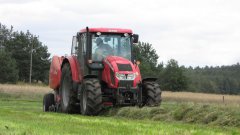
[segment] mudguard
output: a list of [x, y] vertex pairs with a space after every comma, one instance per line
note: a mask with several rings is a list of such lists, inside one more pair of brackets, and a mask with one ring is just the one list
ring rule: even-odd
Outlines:
[[60, 57], [55, 55], [54, 57], [53, 55], [52, 61], [50, 67], [49, 82], [49, 84], [50, 88], [51, 88], [55, 90], [59, 88], [60, 84], [61, 76], [61, 67], [63, 59], [63, 57]]
[[72, 76], [72, 79], [74, 83], [79, 83], [81, 82], [83, 78], [83, 74], [82, 74], [80, 65], [76, 57], [74, 56], [67, 56], [69, 57], [65, 57], [62, 63], [62, 68], [63, 66], [67, 61], [69, 64], [70, 64]]
[[80, 66], [78, 62], [76, 57], [75, 56], [61, 57], [57, 56], [53, 56], [50, 68], [49, 81], [49, 85], [52, 89], [56, 90], [60, 87], [61, 77], [61, 70], [63, 66], [65, 63], [69, 63], [70, 67], [71, 67], [72, 79], [74, 83], [80, 83], [78, 82], [82, 81], [82, 73], [80, 69]]

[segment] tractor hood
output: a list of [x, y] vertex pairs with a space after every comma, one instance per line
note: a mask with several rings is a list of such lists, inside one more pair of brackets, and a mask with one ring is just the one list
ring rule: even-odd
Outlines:
[[122, 57], [116, 56], [110, 56], [106, 57], [104, 61], [113, 71], [118, 72], [124, 71], [127, 72], [135, 72], [135, 69], [131, 61], [129, 61], [129, 60]]
[[[116, 56], [108, 56], [104, 59], [103, 64], [104, 62], [104, 68], [102, 74], [102, 80], [108, 84], [108, 87], [113, 88], [123, 87], [124, 86], [137, 87], [137, 84], [139, 84], [141, 80], [141, 77], [139, 69], [137, 65], [135, 65], [129, 60], [122, 57]], [[126, 85], [124, 84], [127, 83]]]

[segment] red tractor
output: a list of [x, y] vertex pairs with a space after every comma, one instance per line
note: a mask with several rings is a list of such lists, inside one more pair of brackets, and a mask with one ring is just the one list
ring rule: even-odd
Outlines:
[[132, 33], [132, 30], [128, 29], [110, 28], [87, 28], [83, 29], [74, 36], [72, 42], [71, 56], [61, 56], [63, 57], [53, 56], [50, 69], [49, 84], [54, 91], [54, 93], [45, 94], [43, 101], [43, 111], [53, 111], [69, 113], [80, 113], [84, 115], [98, 115], [101, 110], [106, 106], [132, 106], [136, 105], [141, 106], [147, 105], [148, 106], [153, 106], [160, 105], [161, 101], [161, 91], [158, 84], [156, 82], [156, 78], [148, 78], [142, 79], [138, 65], [139, 63], [133, 57], [132, 51], [134, 43], [138, 43], [138, 35]]

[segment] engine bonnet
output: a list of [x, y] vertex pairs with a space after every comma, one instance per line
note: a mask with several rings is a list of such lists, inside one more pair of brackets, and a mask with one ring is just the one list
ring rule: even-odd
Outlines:
[[[137, 87], [137, 84], [140, 83], [141, 79], [141, 77], [138, 66], [134, 65], [133, 64], [131, 61], [122, 57], [116, 56], [108, 56], [104, 59], [103, 64], [104, 62], [104, 69], [102, 73], [102, 79], [107, 83], [110, 88], [115, 88], [122, 87], [128, 85], [132, 87]], [[120, 79], [117, 77], [122, 77], [123, 73], [125, 75], [126, 79]], [[135, 78], [132, 80], [127, 78], [129, 75], [133, 77]]]
[[106, 57], [104, 61], [105, 61], [106, 65], [107, 63], [109, 67], [110, 66], [111, 69], [116, 72], [121, 71], [134, 72], [134, 67], [131, 61], [129, 61], [129, 60], [122, 57], [116, 56], [110, 56]]

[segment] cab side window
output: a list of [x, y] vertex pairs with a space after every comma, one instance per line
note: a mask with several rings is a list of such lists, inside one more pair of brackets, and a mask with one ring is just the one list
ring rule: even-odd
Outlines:
[[83, 55], [86, 55], [86, 34], [82, 34], [81, 38], [82, 50]]
[[84, 64], [84, 60], [86, 57], [86, 44], [87, 46], [86, 39], [87, 41], [86, 36], [86, 34], [84, 33], [80, 35], [79, 38], [79, 44], [80, 42], [79, 47], [79, 51], [78, 55], [79, 53], [78, 58], [79, 60], [82, 65], [81, 69], [82, 67], [82, 72], [85, 74], [89, 73], [88, 72], [88, 70], [85, 63]]
[[76, 57], [78, 50], [78, 45], [79, 43], [76, 36], [73, 36], [72, 41], [71, 55], [75, 55]]
[[78, 55], [79, 57], [83, 57], [86, 53], [86, 35], [85, 34], [81, 34], [78, 38], [79, 43], [78, 50]]

